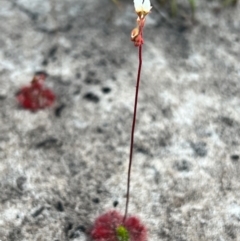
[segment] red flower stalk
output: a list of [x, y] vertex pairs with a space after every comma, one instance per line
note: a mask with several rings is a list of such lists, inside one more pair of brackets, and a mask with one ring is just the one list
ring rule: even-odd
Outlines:
[[36, 73], [31, 82], [30, 85], [22, 87], [16, 96], [18, 102], [23, 108], [28, 109], [34, 111], [48, 107], [50, 107], [54, 102], [56, 98], [55, 95], [52, 90], [49, 89], [44, 86], [44, 83], [47, 76], [47, 74], [43, 72], [40, 72]]
[[136, 88], [135, 97], [133, 118], [132, 123], [131, 138], [130, 145], [129, 164], [128, 168], [127, 191], [125, 210], [124, 217], [119, 213], [115, 211], [110, 211], [98, 217], [95, 222], [93, 228], [91, 232], [91, 236], [93, 240], [98, 241], [147, 241], [147, 232], [146, 228], [139, 219], [133, 216], [128, 216], [128, 207], [130, 196], [130, 190], [131, 170], [133, 155], [134, 135], [136, 119], [137, 111], [138, 95], [140, 82], [142, 63], [142, 46], [144, 41], [143, 38], [143, 29], [145, 21], [145, 16], [150, 12], [151, 8], [150, 1], [148, 0], [134, 0], [135, 9], [138, 16], [137, 21], [137, 27], [133, 29], [131, 35], [131, 39], [139, 50], [139, 63], [138, 68]]
[[130, 189], [131, 171], [133, 155], [134, 136], [135, 128], [137, 111], [138, 95], [139, 90], [141, 73], [142, 65], [142, 46], [144, 42], [143, 35], [143, 30], [145, 22], [145, 18], [152, 8], [149, 0], [134, 0], [135, 9], [138, 16], [137, 21], [137, 27], [132, 30], [131, 35], [131, 39], [134, 43], [135, 46], [138, 47], [138, 55], [139, 61], [137, 77], [136, 90], [135, 95], [134, 110], [132, 123], [131, 136], [130, 147], [129, 162], [128, 171], [127, 188], [127, 192], [125, 209], [124, 220], [127, 218], [128, 211], [128, 207], [130, 196]]
[[141, 223], [139, 219], [133, 216], [131, 216], [124, 220], [122, 215], [116, 211], [110, 211], [100, 216], [96, 219], [92, 230], [91, 231], [91, 236], [93, 240], [98, 241], [146, 241], [147, 233], [146, 227]]

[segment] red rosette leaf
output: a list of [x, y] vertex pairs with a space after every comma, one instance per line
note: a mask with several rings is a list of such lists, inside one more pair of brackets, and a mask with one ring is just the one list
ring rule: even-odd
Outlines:
[[95, 221], [92, 229], [90, 233], [91, 238], [95, 241], [120, 241], [117, 235], [117, 229], [121, 226], [125, 228], [129, 236], [129, 240], [127, 241], [147, 241], [147, 230], [146, 228], [137, 217], [133, 216], [128, 217], [124, 222], [123, 220], [124, 216], [119, 213], [120, 212], [114, 211], [110, 211], [98, 217]]
[[44, 81], [46, 77], [45, 75], [41, 74], [41, 75], [37, 76], [39, 75], [34, 76], [34, 77], [30, 85], [21, 88], [17, 95], [16, 94], [16, 98], [20, 106], [21, 106], [25, 109], [28, 109], [33, 111], [37, 111], [37, 110], [46, 108], [52, 106], [56, 98], [56, 97], [52, 90], [49, 89], [44, 86]]

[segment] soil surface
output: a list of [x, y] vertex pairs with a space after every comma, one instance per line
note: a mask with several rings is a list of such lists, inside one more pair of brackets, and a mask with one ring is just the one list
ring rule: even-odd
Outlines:
[[[124, 213], [130, 135], [138, 60], [138, 51], [130, 40], [130, 32], [135, 27], [136, 15], [131, 1], [123, 1], [119, 8], [111, 0], [70, 0], [66, 1], [32, 0], [0, 0], [0, 241], [88, 241], [87, 233], [96, 217], [108, 210], [115, 209]], [[143, 63], [135, 138], [131, 193], [129, 212], [141, 218], [148, 228], [149, 241], [211, 241], [240, 240], [240, 10], [240, 5], [233, 8], [221, 8], [217, 1], [198, 0], [195, 21], [191, 19], [188, 1], [180, 1], [178, 18], [170, 19], [166, 11], [161, 9], [153, 1], [153, 12], [148, 16], [144, 32]], [[52, 108], [35, 112], [22, 109], [18, 106], [15, 96], [21, 86], [28, 84], [36, 71], [45, 71], [49, 74], [46, 84], [57, 94], [57, 101]]]

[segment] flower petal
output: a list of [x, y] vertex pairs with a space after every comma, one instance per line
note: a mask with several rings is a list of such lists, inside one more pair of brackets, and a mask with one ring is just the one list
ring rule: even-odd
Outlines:
[[144, 0], [142, 4], [142, 8], [144, 12], [149, 13], [152, 7], [150, 1], [151, 0]]
[[141, 12], [142, 10], [142, 0], [135, 0], [133, 1], [134, 3], [135, 11], [137, 12]]

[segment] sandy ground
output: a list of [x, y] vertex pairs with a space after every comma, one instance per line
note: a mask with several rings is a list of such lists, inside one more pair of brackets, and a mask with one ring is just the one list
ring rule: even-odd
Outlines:
[[[127, 166], [136, 74], [138, 65], [137, 50], [129, 40], [129, 33], [135, 25], [135, 15], [131, 1], [124, 1], [120, 9], [107, 0], [75, 0], [61, 1], [35, 0], [0, 0], [0, 241], [87, 241], [86, 232], [96, 217], [107, 210], [116, 209], [123, 213], [125, 202]], [[182, 1], [182, 12], [176, 19], [170, 20], [165, 12], [155, 8], [148, 17], [145, 32], [144, 57], [136, 135], [130, 205], [129, 210], [131, 214], [137, 214], [148, 227], [149, 240], [194, 241], [209, 241], [240, 240], [240, 59], [240, 5], [234, 9], [218, 9], [215, 1], [200, 0], [195, 23], [191, 24], [187, 1]], [[41, 70], [48, 71], [47, 85], [57, 93], [57, 102], [53, 108], [34, 113], [21, 109], [16, 103], [15, 94], [21, 86], [30, 82], [34, 72]]]

